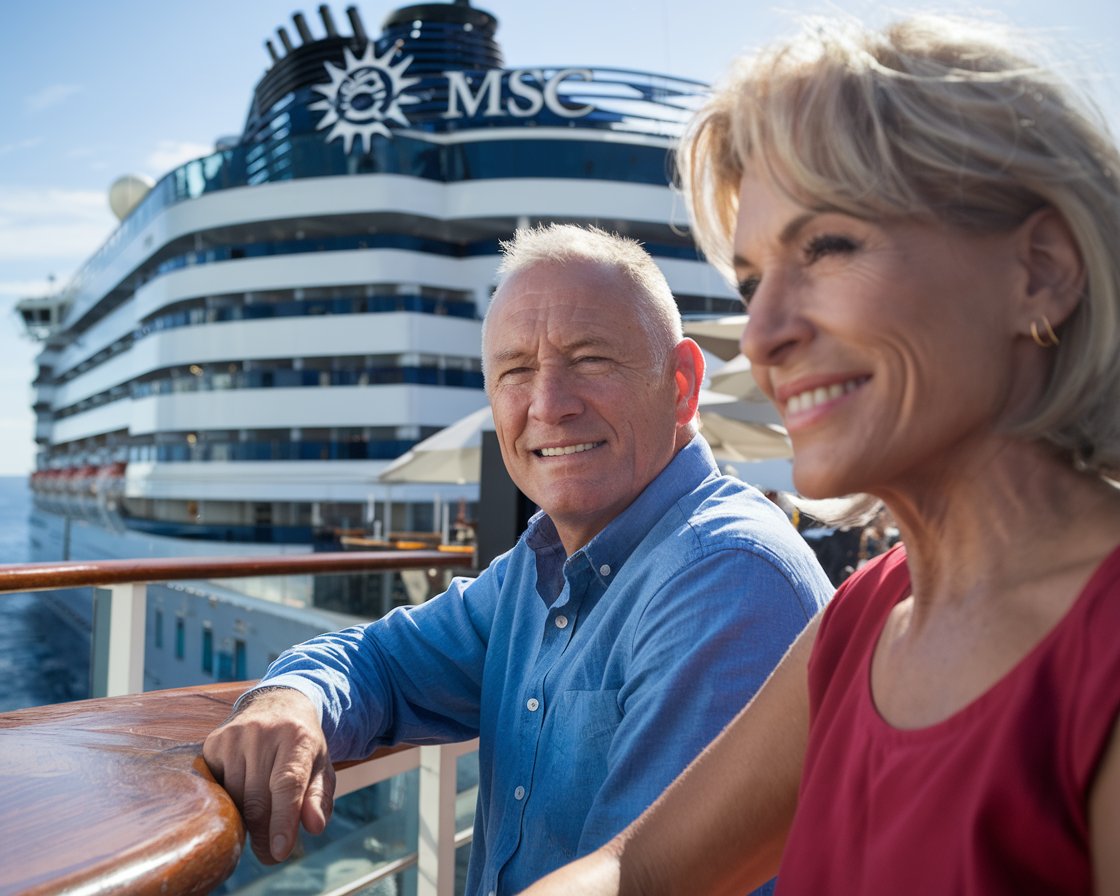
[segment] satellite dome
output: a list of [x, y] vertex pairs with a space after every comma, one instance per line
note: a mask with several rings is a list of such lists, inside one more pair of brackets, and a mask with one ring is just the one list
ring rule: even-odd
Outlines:
[[151, 189], [154, 183], [150, 178], [140, 175], [129, 174], [120, 177], [112, 183], [109, 189], [109, 206], [119, 220], [123, 220], [139, 203]]

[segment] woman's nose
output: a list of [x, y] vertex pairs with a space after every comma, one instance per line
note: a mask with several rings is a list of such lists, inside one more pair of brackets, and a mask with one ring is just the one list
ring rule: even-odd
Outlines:
[[796, 290], [785, 286], [780, 277], [771, 277], [759, 285], [751, 300], [748, 311], [748, 318], [740, 338], [740, 350], [753, 364], [769, 366], [776, 364], [797, 345], [811, 337], [812, 327], [802, 311]]

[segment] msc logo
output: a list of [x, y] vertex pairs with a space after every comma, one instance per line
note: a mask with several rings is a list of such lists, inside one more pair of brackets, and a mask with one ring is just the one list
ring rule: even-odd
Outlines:
[[344, 151], [349, 153], [355, 136], [360, 138], [365, 152], [370, 152], [374, 133], [390, 137], [385, 121], [390, 120], [407, 127], [410, 123], [399, 107], [420, 101], [418, 97], [402, 94], [421, 79], [405, 77], [403, 73], [412, 61], [412, 56], [405, 57], [395, 65], [389, 65], [388, 60], [397, 50], [391, 45], [381, 57], [376, 56], [371, 41], [360, 58], [354, 56], [349, 47], [345, 49], [345, 69], [341, 69], [329, 62], [324, 63], [332, 83], [313, 87], [326, 98], [311, 105], [309, 109], [325, 112], [316, 129], [333, 128], [327, 135], [328, 142], [340, 137], [344, 140]]
[[[370, 152], [374, 133], [391, 138], [388, 121], [407, 128], [411, 124], [400, 106], [418, 102], [420, 98], [404, 93], [421, 80], [404, 74], [414, 57], [408, 55], [392, 66], [388, 61], [397, 49], [392, 45], [379, 58], [371, 41], [359, 59], [346, 47], [344, 70], [329, 62], [325, 64], [331, 83], [316, 85], [313, 89], [326, 97], [308, 108], [324, 113], [316, 129], [332, 128], [327, 135], [327, 142], [342, 137], [347, 154], [351, 151], [355, 137], [359, 138], [364, 152]], [[592, 81], [591, 70], [570, 68], [557, 71], [547, 78], [542, 70], [490, 70], [480, 77], [457, 71], [446, 71], [448, 106], [440, 115], [448, 120], [466, 117], [499, 117], [530, 118], [546, 109], [556, 116], [569, 119], [585, 116], [595, 109], [589, 105], [570, 105], [560, 95], [560, 84], [569, 79]]]

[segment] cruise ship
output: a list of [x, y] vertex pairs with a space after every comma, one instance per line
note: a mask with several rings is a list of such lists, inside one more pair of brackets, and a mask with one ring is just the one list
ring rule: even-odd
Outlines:
[[[121, 223], [57, 294], [19, 303], [26, 329], [42, 342], [34, 388], [37, 453], [33, 484], [32, 559], [41, 561], [196, 555], [238, 555], [338, 550], [350, 540], [384, 542], [447, 530], [449, 518], [473, 524], [479, 512], [478, 483], [391, 484], [378, 479], [382, 469], [416, 444], [485, 404], [480, 362], [480, 325], [494, 286], [500, 245], [516, 228], [551, 221], [590, 223], [640, 239], [663, 269], [686, 317], [730, 314], [740, 306], [729, 288], [699, 256], [687, 233], [682, 204], [670, 184], [673, 142], [707, 89], [705, 84], [661, 74], [587, 66], [505, 68], [495, 15], [460, 0], [386, 9], [379, 33], [368, 30], [355, 6], [337, 17], [323, 4], [312, 19], [297, 11], [265, 41], [265, 71], [254, 89], [242, 135], [218, 140], [212, 153], [171, 170], [156, 183], [125, 175], [111, 185], [110, 201]], [[420, 573], [312, 581], [311, 577], [154, 586], [149, 590], [145, 686], [153, 689], [258, 676], [282, 647], [318, 632], [425, 598], [428, 583]], [[56, 596], [55, 603], [79, 625], [90, 624], [89, 594]]]

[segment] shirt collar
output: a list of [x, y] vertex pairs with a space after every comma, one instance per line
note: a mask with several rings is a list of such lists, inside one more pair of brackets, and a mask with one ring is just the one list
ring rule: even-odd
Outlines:
[[[563, 563], [565, 572], [572, 571], [586, 564], [605, 586], [615, 577], [639, 543], [678, 500], [692, 491], [698, 483], [710, 477], [719, 475], [718, 467], [710, 448], [702, 437], [694, 436], [627, 508], [618, 515], [583, 547], [565, 561], [564, 551], [552, 521], [542, 510], [531, 519], [525, 535], [528, 546], [537, 554], [538, 572], [550, 568], [559, 573], [558, 564]], [[539, 584], [552, 598], [541, 595], [549, 604], [557, 593], [542, 580]]]

